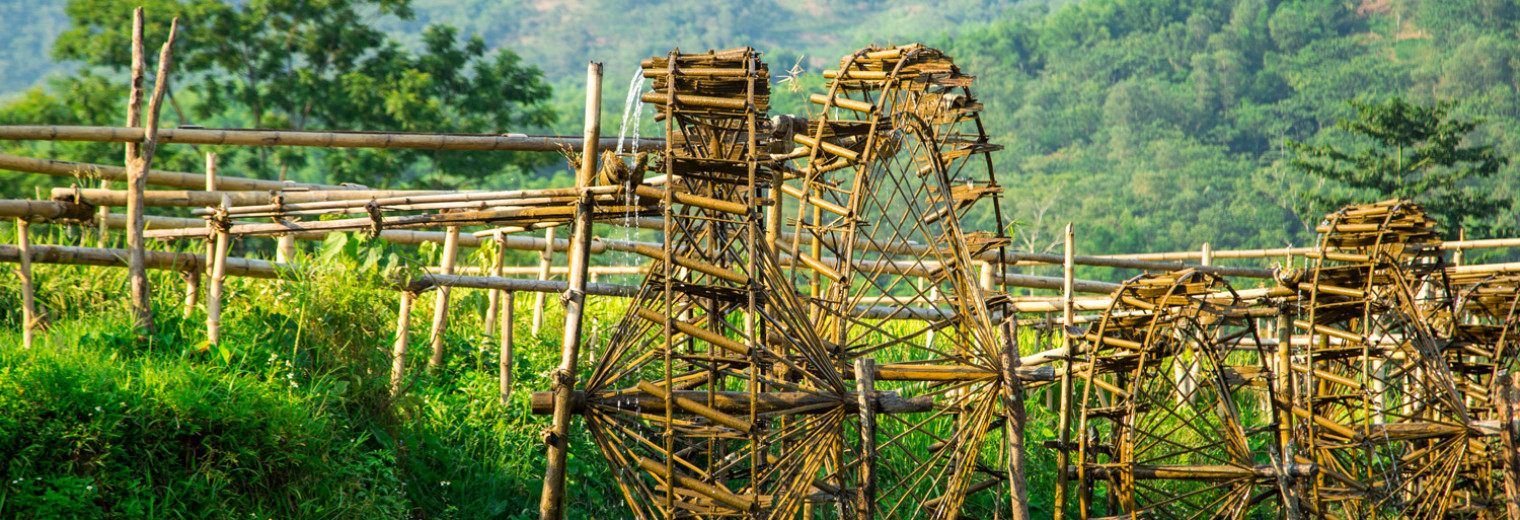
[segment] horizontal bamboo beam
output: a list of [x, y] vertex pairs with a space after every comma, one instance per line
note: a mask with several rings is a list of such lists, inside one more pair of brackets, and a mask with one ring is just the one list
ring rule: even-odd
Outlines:
[[[1245, 467], [1229, 465], [1135, 465], [1125, 467], [1108, 467], [1104, 466], [1088, 468], [1090, 476], [1100, 479], [1121, 478], [1125, 477], [1141, 480], [1174, 480], [1219, 481], [1246, 479], [1274, 479], [1281, 473], [1275, 465], [1256, 465], [1252, 467]], [[1287, 475], [1298, 478], [1314, 477], [1320, 469], [1317, 464], [1310, 463], [1304, 464], [1287, 464]], [[1067, 467], [1068, 474], [1072, 476], [1078, 475], [1076, 465]]]
[[[223, 196], [228, 197], [234, 206], [244, 206], [272, 204], [277, 197], [284, 203], [293, 204], [338, 201], [367, 203], [370, 199], [440, 193], [435, 191], [359, 190], [330, 190], [277, 192], [249, 190], [227, 191], [185, 191], [148, 191], [143, 193], [143, 204], [148, 207], [204, 207], [220, 205]], [[51, 200], [82, 203], [96, 206], [125, 207], [129, 198], [125, 190], [54, 188], [51, 193]]]
[[[0, 170], [6, 170], [91, 180], [127, 181], [127, 175], [124, 167], [88, 163], [42, 159], [0, 154]], [[219, 175], [216, 176], [217, 188], [227, 190], [266, 190], [275, 191], [291, 189], [313, 189], [324, 190], [367, 189], [361, 186], [345, 186], [264, 180]], [[193, 189], [204, 189], [206, 185], [206, 176], [202, 174], [159, 170], [149, 170], [146, 184], [153, 186]]]
[[[30, 246], [33, 263], [94, 266], [103, 267], [127, 267], [128, 250], [56, 246], [35, 246]], [[147, 269], [192, 272], [203, 272], [208, 266], [204, 255], [156, 251], [144, 251]], [[279, 278], [282, 272], [289, 272], [294, 266], [252, 259], [228, 258], [226, 274], [230, 276], [260, 278]], [[19, 247], [8, 245], [0, 245], [0, 262], [19, 263]]]
[[[765, 392], [754, 394], [752, 402], [750, 392], [738, 391], [717, 391], [711, 393], [712, 401], [708, 401], [710, 394], [705, 390], [679, 390], [674, 393], [676, 397], [694, 401], [726, 414], [747, 414], [753, 402], [757, 414], [802, 409], [799, 413], [822, 413], [824, 405], [838, 405], [851, 412], [858, 409], [857, 392], [847, 392], [843, 395], [807, 392]], [[635, 388], [598, 394], [590, 402], [603, 407], [657, 414], [665, 413], [665, 399]], [[879, 391], [876, 395], [875, 405], [878, 413], [918, 413], [932, 411], [935, 405], [931, 396], [904, 398], [895, 392]], [[552, 392], [533, 392], [530, 401], [531, 414], [546, 415], [553, 412]], [[576, 390], [572, 395], [570, 404], [572, 413], [583, 413], [588, 403], [586, 391]], [[680, 406], [673, 412], [685, 412]]]
[[[469, 134], [451, 134], [243, 129], [166, 128], [158, 130], [157, 143], [205, 145], [278, 146], [345, 148], [549, 152], [582, 151], [582, 137]], [[141, 143], [144, 137], [143, 128], [120, 127], [14, 125], [0, 127], [0, 140], [25, 140]], [[661, 151], [665, 147], [663, 139], [642, 139], [636, 151]], [[618, 139], [614, 137], [602, 137], [598, 143], [598, 151], [616, 149]]]
[[[568, 282], [562, 281], [455, 275], [424, 274], [409, 282], [407, 289], [413, 293], [441, 286], [481, 289], [493, 289], [514, 292], [562, 293], [570, 289]], [[639, 290], [639, 286], [602, 283], [586, 283], [586, 295], [629, 297], [635, 296]]]

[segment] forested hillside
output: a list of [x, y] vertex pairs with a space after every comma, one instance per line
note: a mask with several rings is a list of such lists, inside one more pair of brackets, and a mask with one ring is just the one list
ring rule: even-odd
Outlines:
[[[1353, 115], [1348, 99], [1381, 100], [1396, 95], [1421, 105], [1455, 99], [1454, 118], [1487, 118], [1469, 138], [1520, 157], [1520, 44], [1516, 44], [1520, 5], [1502, 0], [1380, 1], [1376, 2], [1224, 0], [1089, 0], [1047, 13], [1026, 12], [953, 35], [948, 45], [965, 69], [977, 73], [991, 131], [1006, 148], [998, 160], [1017, 219], [1031, 225], [1022, 231], [1036, 250], [1049, 246], [1060, 224], [1076, 221], [1082, 250], [1110, 252], [1154, 251], [1193, 248], [1208, 240], [1216, 247], [1306, 245], [1319, 214], [1294, 211], [1305, 189], [1337, 189], [1306, 178], [1289, 167], [1286, 140], [1348, 144], [1334, 122]], [[1520, 182], [1520, 165], [1512, 163], [1490, 180], [1467, 187], [1513, 197]], [[1514, 208], [1493, 218], [1512, 227], [1518, 213]]]

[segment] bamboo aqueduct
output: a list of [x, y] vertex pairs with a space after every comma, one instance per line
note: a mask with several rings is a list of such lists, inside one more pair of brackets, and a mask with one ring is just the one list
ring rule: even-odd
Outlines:
[[[184, 272], [192, 307], [205, 273], [209, 340], [218, 342], [224, 277], [280, 278], [305, 269], [289, 256], [296, 240], [322, 240], [328, 233], [364, 231], [398, 244], [442, 243], [442, 266], [397, 282], [400, 306], [391, 390], [404, 385], [411, 303], [427, 290], [437, 293], [431, 362], [441, 363], [450, 287], [490, 290], [488, 324], [500, 320], [503, 401], [509, 390], [514, 292], [535, 292], [536, 328], [547, 294], [558, 294], [566, 310], [562, 360], [550, 387], [531, 395], [532, 413], [550, 415], [542, 518], [562, 518], [568, 435], [577, 421], [593, 438], [634, 518], [1029, 518], [1025, 481], [1025, 396], [1039, 389], [1059, 416], [1058, 438], [1043, 446], [1056, 455], [1056, 518], [1520, 518], [1520, 380], [1510, 375], [1520, 362], [1520, 264], [1462, 265], [1461, 250], [1520, 246], [1520, 239], [1443, 241], [1419, 204], [1394, 200], [1347, 207], [1324, 217], [1312, 248], [1076, 257], [1068, 228], [1065, 255], [1015, 253], [998, 205], [1001, 191], [970, 77], [937, 49], [917, 45], [860, 48], [827, 72], [812, 118], [767, 114], [771, 80], [759, 53], [749, 48], [659, 56], [641, 62], [662, 138], [623, 143], [600, 136], [601, 66], [589, 66], [584, 138], [180, 128], [159, 128], [157, 114], [167, 81], [159, 81], [142, 111], [144, 60], [138, 12], [131, 116], [126, 127], [4, 126], [0, 139], [125, 142], [126, 168], [0, 155], [0, 169], [127, 184], [127, 190], [60, 188], [47, 200], [0, 200], [0, 216], [16, 218], [19, 244], [0, 246], [0, 260], [20, 264], [27, 345], [37, 324], [30, 265], [49, 263], [129, 268], [138, 326], [151, 327], [146, 268]], [[203, 174], [151, 170], [153, 150], [167, 144], [560, 152], [578, 169], [574, 187], [514, 191], [395, 191], [219, 176], [212, 155]], [[42, 223], [126, 229], [126, 249], [32, 245], [26, 229]], [[458, 248], [495, 244], [500, 248], [542, 251], [541, 266], [465, 271], [454, 266]], [[582, 308], [588, 295], [625, 298], [626, 311], [609, 341], [582, 349]], [[228, 258], [229, 239], [278, 236], [278, 261]], [[1145, 271], [1121, 284], [1072, 279], [1074, 264]], [[646, 257], [647, 266], [588, 268], [589, 256], [614, 251]], [[206, 254], [145, 251], [144, 240], [205, 240]], [[1016, 337], [1021, 327], [1057, 340], [1053, 350], [1021, 354]], [[657, 243], [595, 237], [617, 225], [656, 230]], [[1278, 258], [1276, 270], [1213, 266], [1220, 258]], [[148, 216], [147, 207], [193, 207], [200, 219]], [[1062, 278], [1015, 274], [1014, 268], [1064, 265]], [[642, 275], [637, 286], [590, 282], [598, 274]], [[169, 78], [173, 30], [160, 56], [158, 78]], [[1059, 290], [1059, 297], [1017, 296], [1016, 287]], [[555, 252], [568, 252], [568, 268], [550, 268]]]

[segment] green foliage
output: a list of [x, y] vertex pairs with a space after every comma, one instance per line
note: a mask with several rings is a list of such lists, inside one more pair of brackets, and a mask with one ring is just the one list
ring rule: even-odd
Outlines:
[[[417, 51], [409, 51], [369, 22], [374, 15], [411, 18], [409, 0], [330, 0], [314, 2], [195, 0], [160, 0], [146, 5], [148, 23], [145, 33], [150, 49], [165, 39], [171, 19], [178, 18], [181, 34], [175, 50], [175, 95], [163, 115], [167, 126], [191, 124], [308, 130], [375, 130], [460, 133], [520, 132], [550, 125], [556, 116], [548, 104], [551, 93], [536, 68], [525, 66], [511, 50], [489, 50], [479, 35], [464, 38], [449, 26], [427, 26]], [[359, 182], [376, 186], [452, 187], [506, 173], [522, 173], [552, 161], [540, 155], [402, 150], [347, 151], [294, 149], [254, 150], [228, 148], [221, 151], [223, 166], [253, 177], [294, 177], [323, 182]], [[142, 2], [118, 0], [71, 0], [66, 10], [74, 25], [60, 36], [53, 49], [56, 59], [77, 61], [106, 73], [123, 74], [130, 66], [130, 11]], [[75, 101], [70, 93], [99, 83], [87, 67], [79, 76], [54, 81], [51, 94], [36, 91], [0, 110], [0, 121], [63, 124], [119, 124], [121, 96]], [[157, 163], [172, 168], [199, 169], [200, 151], [175, 147], [184, 154], [165, 153]], [[73, 159], [108, 162], [107, 153], [78, 153]]]
[[1449, 235], [1455, 237], [1457, 227], [1467, 227], [1480, 236], [1509, 231], [1515, 227], [1487, 218], [1508, 206], [1511, 201], [1473, 188], [1473, 181], [1493, 177], [1510, 159], [1499, 155], [1492, 145], [1463, 146], [1465, 139], [1483, 120], [1465, 121], [1449, 120], [1447, 116], [1455, 103], [1444, 102], [1431, 106], [1412, 105], [1395, 96], [1384, 102], [1349, 101], [1357, 112], [1357, 118], [1340, 120], [1335, 127], [1350, 135], [1371, 143], [1351, 152], [1332, 144], [1311, 145], [1289, 140], [1288, 147], [1301, 155], [1290, 164], [1307, 175], [1336, 183], [1305, 195], [1311, 212], [1324, 213], [1355, 202], [1381, 198], [1411, 199], [1423, 204], [1445, 224]]

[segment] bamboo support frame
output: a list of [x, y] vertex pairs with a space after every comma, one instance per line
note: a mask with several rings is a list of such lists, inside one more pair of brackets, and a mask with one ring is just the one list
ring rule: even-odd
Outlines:
[[[546, 228], [542, 247], [538, 275], [538, 280], [547, 282], [550, 278], [550, 271], [552, 266], [555, 241], [555, 228]], [[535, 295], [532, 319], [530, 331], [532, 335], [537, 336], [543, 324], [545, 311], [545, 296], [542, 292]]]
[[[430, 339], [431, 355], [428, 366], [428, 372], [432, 373], [440, 368], [445, 361], [446, 351], [446, 344], [445, 337], [448, 325], [448, 310], [450, 302], [451, 286], [444, 285], [439, 287], [435, 304]], [[443, 275], [452, 275], [458, 250], [458, 239], [460, 235], [459, 227], [449, 227], [446, 232], [447, 237], [443, 251], [441, 270]]]
[[20, 219], [16, 219], [16, 232], [17, 248], [19, 252], [19, 265], [18, 276], [21, 282], [22, 304], [22, 314], [23, 348], [29, 349], [33, 347], [36, 329], [40, 321], [36, 307], [31, 265], [31, 248], [27, 221]]
[[[595, 146], [598, 151], [613, 150], [617, 144], [617, 138], [602, 138], [589, 144], [576, 137], [479, 134], [436, 134], [385, 132], [175, 128], [162, 130], [157, 141], [168, 144], [307, 147], [483, 151], [578, 152], [589, 146]], [[21, 140], [138, 143], [144, 142], [144, 130], [130, 123], [127, 127], [58, 126], [23, 125], [0, 126], [0, 140]], [[664, 147], [661, 139], [642, 139], [637, 151], [654, 151]]]

